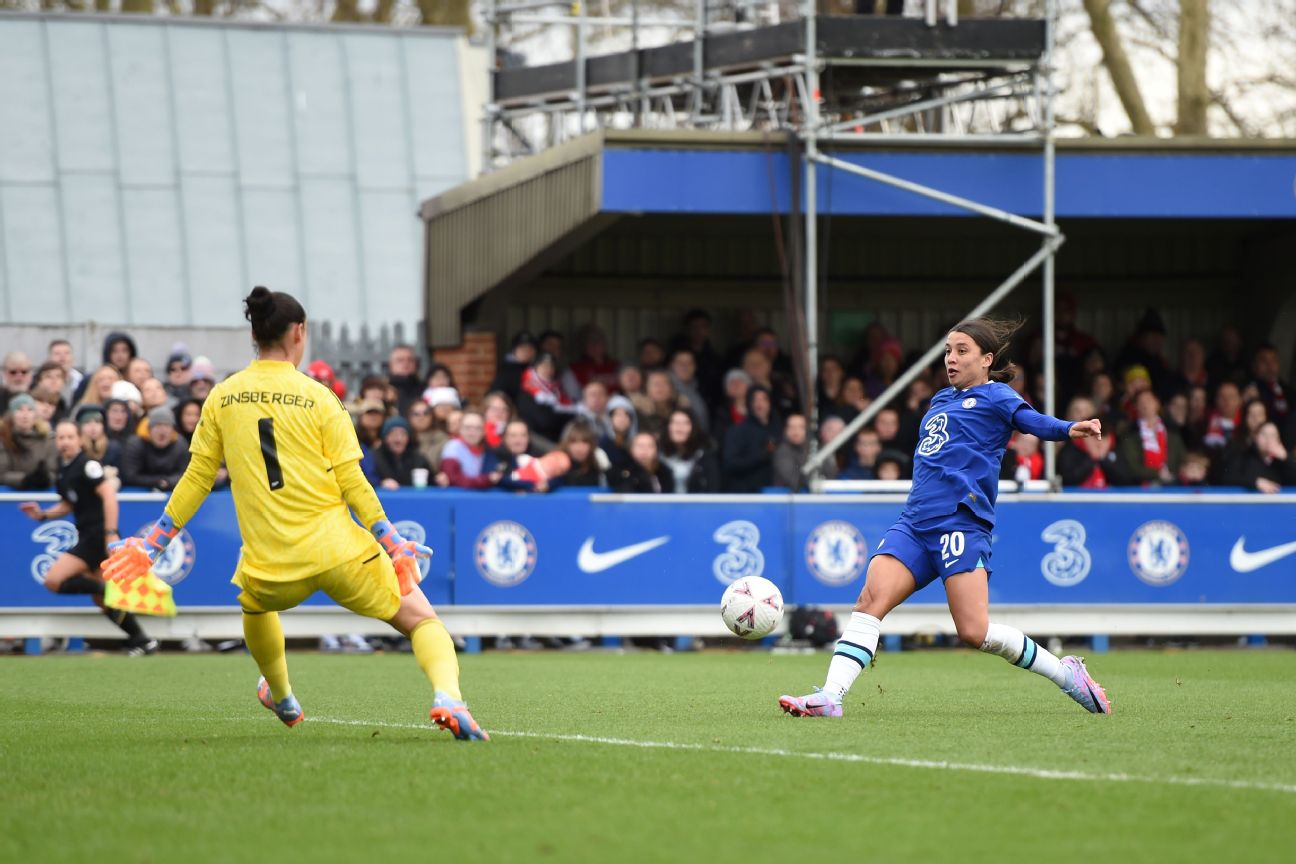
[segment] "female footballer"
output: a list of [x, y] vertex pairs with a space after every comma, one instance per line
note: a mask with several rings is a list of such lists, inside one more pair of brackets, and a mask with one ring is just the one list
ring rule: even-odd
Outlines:
[[[263, 676], [258, 685], [258, 699], [289, 727], [305, 717], [289, 683], [279, 612], [295, 607], [319, 589], [350, 611], [385, 621], [411, 640], [415, 657], [435, 690], [430, 719], [462, 740], [489, 740], [461, 699], [453, 641], [420, 588], [416, 558], [431, 556], [431, 550], [400, 537], [359, 466], [361, 452], [349, 414], [329, 388], [298, 371], [307, 346], [306, 312], [292, 296], [257, 286], [244, 301], [259, 359], [216, 386], [206, 400], [191, 442], [191, 461], [167, 503], [164, 513], [144, 538], [130, 538], [112, 552], [106, 576], [127, 579], [140, 575], [195, 513], [210, 490], [222, 460], [226, 463], [242, 540], [241, 560], [231, 582], [238, 586], [245, 641]], [[368, 530], [355, 523], [351, 510]]]
[[59, 455], [59, 467], [55, 486], [61, 499], [53, 506], [45, 510], [36, 502], [20, 503], [20, 510], [35, 521], [44, 522], [71, 514], [76, 518], [77, 543], [56, 558], [44, 574], [43, 584], [51, 592], [64, 595], [87, 594], [106, 616], [127, 635], [127, 655], [136, 656], [156, 654], [159, 642], [146, 636], [134, 614], [104, 606], [104, 583], [101, 578], [100, 567], [107, 555], [107, 543], [118, 539], [119, 507], [114, 479], [108, 477], [103, 465], [84, 451], [78, 425], [69, 418], [56, 424], [55, 445]]
[[843, 698], [861, 671], [872, 661], [879, 640], [881, 620], [916, 591], [940, 577], [944, 583], [950, 611], [961, 641], [1050, 679], [1089, 712], [1108, 714], [1113, 710], [1104, 690], [1091, 678], [1079, 656], [1056, 657], [1019, 630], [989, 620], [988, 603], [992, 533], [1001, 459], [1014, 428], [1046, 440], [1102, 436], [1099, 419], [1069, 423], [1037, 413], [1007, 384], [1017, 372], [1013, 365], [998, 362], [1021, 323], [980, 318], [961, 322], [949, 332], [944, 351], [950, 386], [935, 395], [921, 425], [925, 435], [915, 449], [913, 483], [904, 511], [882, 538], [870, 563], [864, 587], [832, 657], [825, 685], [804, 697], [782, 696], [778, 704], [790, 715], [841, 717]]

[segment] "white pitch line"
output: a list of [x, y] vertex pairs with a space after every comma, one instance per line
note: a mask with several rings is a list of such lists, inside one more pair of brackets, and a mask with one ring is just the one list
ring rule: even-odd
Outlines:
[[[1020, 776], [1042, 779], [1091, 782], [1139, 783], [1195, 787], [1208, 787], [1296, 794], [1296, 784], [1174, 776], [1162, 777], [1120, 773], [1095, 773], [1016, 766], [893, 757], [872, 756], [852, 753], [801, 751], [773, 748], [713, 745], [679, 742], [640, 740], [585, 735], [527, 731], [487, 730], [493, 736], [538, 739], [644, 749], [657, 749], [796, 758], [824, 761]], [[307, 721], [326, 724], [421, 730], [430, 729], [429, 725], [308, 716]]]

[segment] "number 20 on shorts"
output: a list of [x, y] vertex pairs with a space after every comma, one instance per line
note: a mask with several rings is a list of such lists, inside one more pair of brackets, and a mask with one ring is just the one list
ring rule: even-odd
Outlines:
[[965, 547], [965, 536], [961, 530], [941, 535], [940, 539], [941, 553], [942, 560], [948, 560], [952, 557], [956, 559], [963, 554]]

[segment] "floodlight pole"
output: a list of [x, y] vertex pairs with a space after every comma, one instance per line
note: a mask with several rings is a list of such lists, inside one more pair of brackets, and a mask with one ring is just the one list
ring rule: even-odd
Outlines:
[[816, 448], [817, 436], [818, 313], [817, 175], [818, 150], [817, 145], [819, 118], [818, 108], [819, 86], [817, 51], [817, 25], [815, 0], [806, 0], [802, 5], [805, 27], [805, 59], [807, 91], [804, 108], [803, 131], [805, 174], [805, 244], [804, 252], [805, 268], [803, 284], [805, 314], [807, 385], [812, 391], [808, 396], [811, 416], [807, 417], [808, 437], [812, 456]]
[[585, 120], [587, 88], [586, 73], [586, 21], [587, 11], [586, 6], [587, 0], [576, 0], [575, 4], [577, 8], [575, 64], [576, 68], [577, 101], [578, 121], [578, 135], [583, 134], [585, 130]]
[[[918, 377], [924, 369], [943, 353], [946, 334], [941, 334], [940, 338], [912, 365], [879, 395], [831, 441], [816, 453], [812, 453], [803, 470], [804, 475], [813, 476], [821, 464], [868, 423], [894, 399], [902, 394], [912, 380]], [[1046, 237], [1040, 249], [1021, 265], [1004, 282], [963, 317], [967, 319], [976, 318], [989, 312], [1045, 261], [1049, 260], [1064, 241], [1063, 236]]]
[[494, 159], [494, 137], [496, 125], [495, 103], [497, 62], [496, 58], [498, 37], [497, 28], [496, 0], [486, 0], [485, 13], [485, 45], [487, 65], [487, 101], [482, 120], [483, 133], [481, 174], [485, 174], [492, 170]]
[[[1037, 104], [1042, 103], [1042, 130], [1044, 141], [1044, 202], [1043, 223], [1055, 229], [1055, 156], [1052, 69], [1056, 0], [1045, 0], [1045, 51], [1036, 72], [1037, 91], [1042, 84], [1042, 99], [1037, 98]], [[1045, 397], [1044, 414], [1057, 417], [1056, 391], [1055, 256], [1051, 254], [1043, 262], [1043, 358], [1045, 377]], [[1057, 454], [1055, 446], [1044, 447], [1045, 465], [1045, 478], [1052, 484], [1057, 481], [1056, 468]]]

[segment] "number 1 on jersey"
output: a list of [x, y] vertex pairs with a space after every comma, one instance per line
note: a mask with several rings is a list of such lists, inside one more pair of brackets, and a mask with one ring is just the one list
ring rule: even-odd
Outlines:
[[274, 423], [273, 418], [261, 418], [258, 423], [261, 451], [265, 464], [269, 489], [274, 492], [284, 487], [283, 476], [279, 461], [274, 431]]

